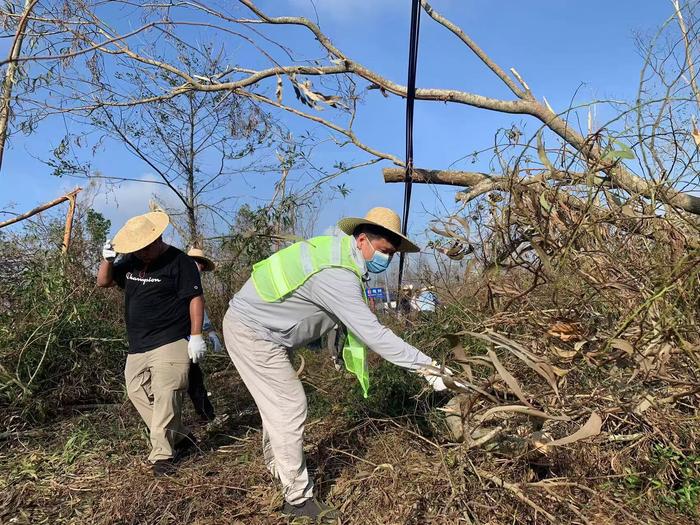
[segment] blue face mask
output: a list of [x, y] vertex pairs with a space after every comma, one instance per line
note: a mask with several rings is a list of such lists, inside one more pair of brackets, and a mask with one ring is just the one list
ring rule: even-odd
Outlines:
[[388, 267], [390, 263], [392, 257], [379, 251], [375, 249], [374, 254], [371, 260], [366, 261], [367, 268], [369, 272], [374, 273], [380, 273], [385, 271]]

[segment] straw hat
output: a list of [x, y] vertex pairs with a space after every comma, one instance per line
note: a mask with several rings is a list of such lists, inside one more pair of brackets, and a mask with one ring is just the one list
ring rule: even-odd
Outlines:
[[187, 253], [187, 255], [196, 260], [204, 264], [204, 267], [202, 271], [213, 271], [215, 268], [215, 263], [205, 255], [204, 251], [198, 248], [191, 248]]
[[149, 245], [161, 236], [169, 224], [169, 218], [167, 214], [163, 212], [149, 212], [129, 219], [113, 238], [112, 243], [113, 249], [118, 253], [126, 254], [135, 252]]
[[358, 226], [367, 224], [378, 226], [396, 235], [401, 239], [401, 243], [398, 249], [401, 252], [419, 252], [421, 249], [401, 233], [401, 222], [398, 214], [389, 208], [375, 207], [370, 210], [364, 218], [349, 217], [341, 219], [338, 223], [338, 228], [346, 234], [351, 235]]

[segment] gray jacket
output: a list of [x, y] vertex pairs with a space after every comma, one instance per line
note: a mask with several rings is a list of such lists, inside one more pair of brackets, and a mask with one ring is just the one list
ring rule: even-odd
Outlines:
[[[404, 341], [380, 323], [363, 299], [363, 289], [357, 277], [352, 271], [342, 268], [326, 268], [316, 273], [284, 300], [276, 302], [267, 302], [260, 298], [251, 277], [229, 303], [231, 313], [262, 338], [291, 349], [299, 348], [321, 337], [339, 323], [344, 325], [352, 332], [370, 349], [389, 361], [404, 368], [413, 369], [432, 363], [432, 359]], [[353, 242], [353, 256], [357, 264], [364, 269], [367, 277], [365, 260]]]

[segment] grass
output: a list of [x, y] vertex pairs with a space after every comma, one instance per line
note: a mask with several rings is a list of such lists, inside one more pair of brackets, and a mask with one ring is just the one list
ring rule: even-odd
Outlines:
[[693, 516], [698, 516], [698, 507], [700, 503], [700, 455], [690, 453], [688, 454], [674, 448], [663, 445], [655, 445], [652, 450], [652, 464], [656, 469], [655, 476], [651, 479], [649, 484], [651, 489], [659, 494], [661, 500], [671, 507]]

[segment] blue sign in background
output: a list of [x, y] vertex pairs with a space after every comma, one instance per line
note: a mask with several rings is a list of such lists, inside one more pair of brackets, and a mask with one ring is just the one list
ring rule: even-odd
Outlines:
[[366, 290], [366, 294], [368, 298], [373, 299], [377, 299], [386, 300], [386, 291], [384, 288], [378, 287], [380, 288], [369, 288]]

